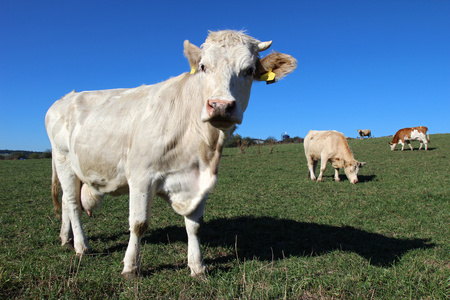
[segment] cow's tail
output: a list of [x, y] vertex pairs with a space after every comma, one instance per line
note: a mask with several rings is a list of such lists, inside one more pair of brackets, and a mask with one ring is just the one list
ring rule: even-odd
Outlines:
[[55, 213], [58, 214], [60, 209], [61, 209], [61, 204], [59, 200], [59, 180], [57, 174], [55, 165], [54, 160], [54, 158], [52, 158], [52, 187], [51, 191], [53, 202]]
[[430, 142], [429, 131], [427, 127], [427, 132], [426, 130], [427, 136], [427, 140], [429, 144]]

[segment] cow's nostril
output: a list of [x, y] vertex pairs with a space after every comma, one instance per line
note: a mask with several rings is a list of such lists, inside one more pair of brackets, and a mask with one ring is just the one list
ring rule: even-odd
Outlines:
[[211, 117], [228, 117], [233, 114], [233, 113], [235, 109], [236, 105], [235, 101], [219, 100], [208, 100], [207, 104], [208, 112]]

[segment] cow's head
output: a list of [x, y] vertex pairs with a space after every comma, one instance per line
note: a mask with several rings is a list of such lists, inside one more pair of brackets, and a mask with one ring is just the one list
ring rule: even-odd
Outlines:
[[261, 42], [241, 32], [228, 30], [226, 31], [211, 32], [203, 45], [199, 48], [186, 40], [184, 44], [184, 52], [190, 63], [192, 76], [197, 76], [201, 84], [203, 103], [201, 118], [202, 122], [208, 122], [215, 127], [225, 131], [236, 124], [241, 124], [249, 100], [251, 87], [254, 80], [272, 83], [292, 72], [296, 67], [296, 59], [289, 55], [273, 52], [260, 60], [259, 53], [269, 48], [273, 42]]
[[397, 144], [398, 143], [389, 142], [390, 147], [391, 151], [394, 151]]
[[345, 162], [344, 169], [346, 175], [349, 180], [352, 184], [354, 184], [358, 182], [358, 178], [357, 176], [359, 171], [362, 167], [366, 165], [366, 162], [361, 162], [354, 160], [350, 162]]

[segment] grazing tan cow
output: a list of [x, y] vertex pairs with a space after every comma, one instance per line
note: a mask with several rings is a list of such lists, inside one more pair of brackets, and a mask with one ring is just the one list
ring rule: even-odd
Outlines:
[[371, 130], [368, 129], [364, 130], [358, 129], [359, 137], [361, 140], [364, 137], [366, 137], [370, 138], [371, 136]]
[[399, 129], [393, 137], [393, 141], [389, 142], [391, 150], [392, 152], [398, 143], [402, 145], [401, 151], [403, 151], [406, 142], [412, 151], [414, 149], [411, 145], [410, 140], [419, 140], [420, 142], [419, 151], [425, 143], [425, 150], [427, 150], [427, 145], [429, 141], [429, 135], [428, 128], [424, 126], [420, 126], [416, 127]]
[[156, 194], [166, 200], [178, 214], [184, 216], [188, 240], [188, 263], [192, 276], [203, 274], [206, 269], [202, 256], [198, 234], [207, 196], [217, 181], [219, 163], [224, 143], [241, 121], [249, 100], [253, 80], [274, 82], [296, 69], [296, 61], [292, 56], [274, 52], [261, 59], [259, 53], [269, 48], [272, 42], [261, 42], [241, 32], [233, 31], [210, 32], [204, 44], [199, 48], [188, 41], [184, 41], [184, 52], [192, 68], [191, 73], [185, 73], [158, 84], [133, 88], [70, 93], [54, 103], [48, 111], [46, 117], [46, 129], [51, 142], [53, 159], [52, 193], [56, 211], [61, 206], [58, 198], [58, 178], [62, 188], [62, 225], [60, 235], [63, 246], [73, 246], [77, 254], [82, 255], [89, 252], [90, 248], [81, 223], [82, 207], [91, 215], [93, 210], [99, 206], [105, 194], [120, 194], [129, 193], [129, 223], [130, 237], [124, 260], [123, 277], [134, 277], [140, 270], [140, 241], [149, 224], [152, 200]]
[[309, 173], [311, 180], [316, 180], [315, 173], [315, 169], [320, 158], [321, 164], [320, 173], [316, 181], [322, 181], [323, 174], [326, 168], [327, 163], [330, 161], [335, 170], [335, 181], [339, 182], [339, 169], [344, 168], [345, 173], [350, 182], [354, 184], [358, 182], [357, 175], [359, 171], [366, 163], [355, 160], [352, 152], [346, 140], [345, 136], [341, 133], [333, 130], [325, 131], [310, 130], [304, 140], [304, 144], [305, 154], [307, 161]]

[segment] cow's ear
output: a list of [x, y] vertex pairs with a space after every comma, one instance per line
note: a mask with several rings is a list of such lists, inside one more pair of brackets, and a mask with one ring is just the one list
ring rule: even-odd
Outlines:
[[273, 83], [280, 79], [284, 77], [295, 70], [297, 66], [297, 60], [293, 57], [287, 54], [277, 53], [279, 52], [273, 52], [260, 60], [257, 69], [255, 76], [255, 80], [262, 81], [267, 81], [267, 83]]
[[366, 162], [359, 162], [359, 167], [361, 168], [365, 166], [366, 164]]
[[189, 62], [191, 69], [191, 74], [195, 73], [197, 71], [201, 57], [201, 49], [195, 45], [191, 44], [188, 40], [184, 40], [184, 54], [187, 58]]

